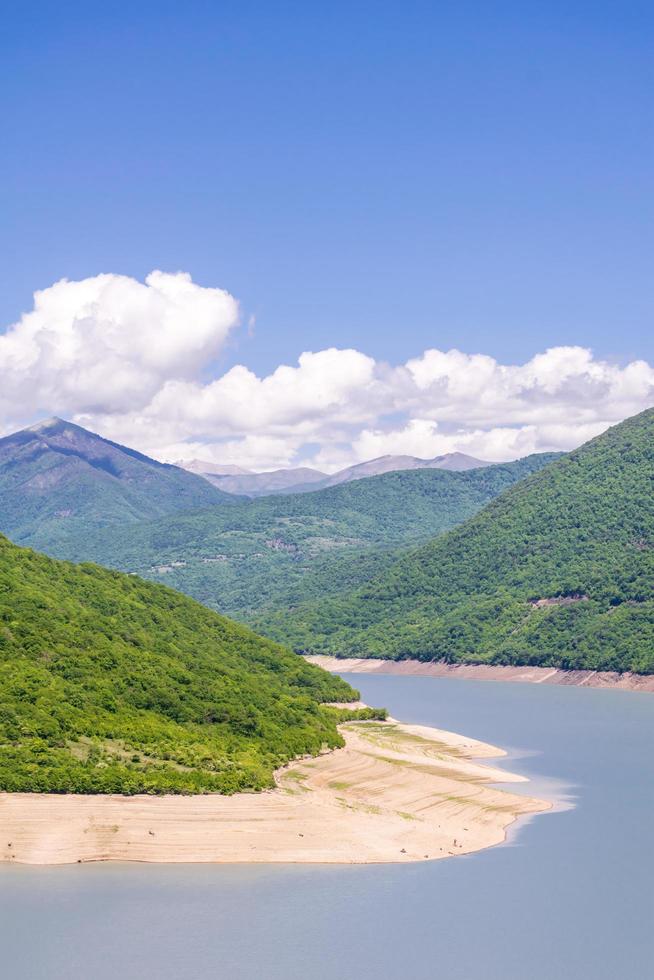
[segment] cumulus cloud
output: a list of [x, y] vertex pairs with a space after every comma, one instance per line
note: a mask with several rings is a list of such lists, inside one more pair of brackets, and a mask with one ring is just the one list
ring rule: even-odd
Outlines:
[[457, 450], [497, 462], [540, 451], [573, 448], [620, 420], [654, 404], [654, 369], [642, 359], [623, 365], [596, 358], [590, 349], [574, 346], [551, 347], [522, 364], [503, 364], [487, 354], [430, 349], [403, 364], [387, 365], [355, 349], [331, 349], [302, 353], [295, 365], [281, 365], [263, 378], [241, 364], [218, 376], [206, 378], [216, 355], [239, 320], [238, 302], [224, 290], [197, 286], [186, 273], [152, 272], [142, 284], [126, 276], [103, 275], [77, 282], [62, 281], [35, 295], [34, 309], [0, 336], [0, 425], [6, 432], [45, 414], [65, 415], [103, 435], [167, 460], [198, 458], [259, 468], [307, 464], [329, 470], [388, 453], [430, 457]]
[[305, 463], [329, 470], [389, 453], [431, 457], [458, 450], [495, 462], [536, 452], [571, 449], [604, 430], [609, 425], [654, 403], [654, 370], [644, 362], [633, 362], [623, 367], [594, 359], [588, 350], [572, 347], [550, 349], [522, 365], [503, 365], [485, 355], [430, 351], [404, 365], [390, 368], [355, 350], [331, 350], [302, 354], [296, 366], [281, 366], [263, 379], [241, 365], [211, 382], [173, 380], [166, 382], [142, 411], [91, 417], [82, 420], [119, 441], [131, 441], [168, 460], [195, 457], [265, 468]]
[[417, 397], [408, 403], [425, 409], [428, 417], [485, 425], [492, 423], [508, 424], [557, 422], [578, 424], [601, 420], [617, 420], [651, 403], [654, 379], [653, 368], [644, 361], [634, 361], [625, 367], [594, 359], [591, 349], [571, 346], [561, 346], [539, 353], [523, 365], [503, 365], [487, 355], [468, 355], [455, 350], [444, 352], [429, 349], [419, 358], [410, 360], [406, 366], [413, 380]]
[[[301, 353], [297, 367], [281, 366], [262, 380], [244, 366], [236, 366], [220, 378], [208, 384], [188, 383], [175, 381], [167, 383], [153, 400], [153, 410], [164, 417], [176, 417], [194, 426], [219, 425], [226, 432], [258, 431], [263, 427], [286, 426], [304, 423], [319, 422], [327, 415], [331, 419], [352, 420], [352, 411], [356, 412], [356, 393], [367, 389], [374, 382], [375, 361], [356, 350], [327, 349], [318, 353]], [[362, 420], [369, 416], [369, 407], [360, 405], [357, 414]]]
[[62, 280], [34, 295], [34, 309], [0, 335], [0, 406], [6, 416], [15, 405], [23, 413], [117, 413], [145, 407], [170, 377], [191, 379], [219, 351], [231, 329], [238, 323], [238, 302], [224, 290], [197, 286], [186, 273], [169, 274], [154, 270], [143, 283], [126, 276], [105, 274], [79, 281]]
[[364, 430], [355, 438], [353, 446], [355, 454], [359, 459], [369, 459], [388, 454], [406, 454], [429, 458], [457, 451], [491, 461], [500, 461], [519, 458], [532, 453], [573, 449], [603, 431], [609, 425], [605, 421], [579, 425], [549, 425], [493, 426], [489, 428], [459, 428], [453, 431], [442, 431], [437, 422], [426, 419], [410, 419], [404, 427], [388, 430]]

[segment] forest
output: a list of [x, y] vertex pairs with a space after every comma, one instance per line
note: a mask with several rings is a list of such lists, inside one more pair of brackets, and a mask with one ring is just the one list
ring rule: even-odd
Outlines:
[[293, 609], [253, 619], [255, 628], [302, 651], [328, 653], [338, 656], [370, 656], [478, 663], [519, 664], [654, 673], [654, 410], [649, 410], [608, 430], [602, 435], [509, 488], [468, 521], [426, 545], [411, 550], [353, 593], [327, 597], [321, 602], [298, 603]]
[[336, 724], [347, 718], [385, 717], [385, 711], [330, 708], [325, 702], [356, 700], [358, 693], [341, 679], [310, 665], [289, 651], [166, 587], [87, 564], [77, 566], [19, 548], [0, 535], [0, 790], [67, 793], [191, 793], [253, 791], [273, 786], [273, 770], [295, 757], [343, 744]]
[[233, 499], [231, 506], [218, 506], [102, 530], [89, 526], [72, 526], [62, 519], [53, 537], [50, 522], [42, 528], [37, 522], [26, 543], [53, 556], [78, 561], [89, 560], [166, 584], [188, 594], [220, 612], [247, 623], [264, 614], [358, 587], [386, 569], [407, 546], [424, 543], [469, 518], [505, 489], [558, 457], [554, 454], [540, 454], [509, 463], [460, 472], [440, 470], [399, 471], [355, 481], [320, 491], [248, 500]]

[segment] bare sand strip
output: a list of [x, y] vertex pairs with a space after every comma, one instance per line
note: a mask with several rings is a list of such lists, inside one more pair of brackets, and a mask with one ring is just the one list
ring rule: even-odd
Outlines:
[[415, 660], [396, 661], [378, 658], [340, 658], [316, 655], [304, 658], [331, 672], [374, 673], [400, 675], [418, 675], [478, 680], [541, 683], [568, 686], [583, 686], [645, 692], [654, 692], [654, 675], [581, 670], [570, 671], [553, 668], [522, 666], [478, 665], [459, 664], [453, 665], [442, 662], [426, 662]]
[[30, 864], [58, 864], [105, 860], [154, 862], [375, 863], [428, 860], [463, 854], [501, 843], [508, 828], [518, 817], [551, 809], [551, 803], [499, 789], [494, 783], [526, 782], [522, 777], [475, 760], [503, 757], [503, 750], [441, 730], [391, 722], [351, 722], [341, 727], [347, 746], [317, 757], [299, 760], [276, 773], [277, 788], [260, 794], [149, 797], [25, 794], [0, 794], [0, 857], [5, 861]]

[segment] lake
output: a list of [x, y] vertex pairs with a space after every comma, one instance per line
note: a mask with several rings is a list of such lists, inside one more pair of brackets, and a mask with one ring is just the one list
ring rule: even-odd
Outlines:
[[642, 980], [653, 975], [654, 865], [654, 694], [416, 677], [345, 675], [369, 704], [385, 705], [400, 720], [451, 729], [510, 750], [507, 766], [532, 778], [524, 792], [553, 794], [575, 805], [524, 822], [504, 846], [449, 860], [402, 866], [220, 866], [88, 865], [44, 868], [0, 866], [0, 933], [4, 976], [11, 980], [198, 980], [212, 977], [227, 980], [325, 980], [333, 978], [446, 980]]

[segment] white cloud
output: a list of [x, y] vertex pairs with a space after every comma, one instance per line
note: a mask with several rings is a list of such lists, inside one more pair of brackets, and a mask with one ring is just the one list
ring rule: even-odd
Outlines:
[[126, 276], [106, 274], [75, 282], [62, 280], [34, 295], [34, 308], [0, 336], [0, 408], [6, 416], [15, 405], [24, 414], [43, 412], [51, 414], [123, 412], [146, 406], [168, 378], [192, 378], [218, 351], [238, 319], [238, 303], [224, 290], [197, 286], [186, 273], [168, 274], [154, 270], [142, 284]]
[[360, 459], [369, 459], [388, 454], [406, 454], [429, 458], [457, 451], [491, 461], [499, 461], [519, 458], [532, 453], [547, 452], [572, 449], [603, 431], [607, 426], [606, 422], [567, 426], [555, 425], [531, 425], [465, 429], [461, 428], [448, 432], [441, 431], [437, 422], [425, 419], [410, 419], [403, 428], [388, 431], [378, 430], [363, 430], [354, 442], [354, 453]]
[[221, 464], [233, 464], [247, 469], [270, 470], [294, 466], [294, 458], [302, 442], [293, 438], [248, 434], [243, 437], [225, 441], [218, 444], [188, 441], [166, 445], [165, 461], [175, 462], [180, 460], [187, 461], [194, 459]]
[[[327, 349], [316, 353], [301, 353], [297, 367], [281, 366], [262, 380], [244, 366], [236, 366], [220, 378], [206, 385], [173, 381], [165, 384], [153, 401], [152, 410], [163, 417], [175, 417], [195, 428], [206, 425], [219, 426], [223, 432], [260, 431], [262, 427], [285, 426], [321, 419], [325, 417], [352, 420], [357, 392], [364, 391], [374, 382], [375, 363], [373, 359], [354, 350]], [[360, 418], [369, 417], [365, 408]]]
[[78, 282], [62, 281], [35, 295], [34, 309], [0, 336], [0, 428], [8, 431], [43, 415], [62, 414], [102, 434], [163, 459], [202, 458], [260, 469], [308, 463], [330, 470], [389, 452], [429, 457], [456, 450], [491, 460], [504, 460], [533, 452], [573, 448], [611, 424], [654, 404], [654, 369], [642, 360], [622, 366], [595, 358], [589, 349], [573, 346], [550, 348], [522, 364], [502, 364], [488, 355], [431, 349], [401, 365], [386, 365], [355, 349], [331, 349], [302, 353], [296, 365], [281, 365], [263, 378], [241, 364], [214, 379], [203, 380], [239, 317], [237, 301], [225, 291], [197, 286], [187, 274], [152, 272], [142, 284], [125, 276], [103, 275]]
[[579, 423], [623, 418], [651, 404], [654, 393], [654, 370], [645, 361], [635, 361], [625, 367], [594, 359], [590, 349], [570, 346], [547, 349], [522, 365], [503, 365], [485, 355], [468, 355], [455, 350], [447, 352], [428, 350], [422, 356], [406, 363], [419, 397], [409, 402], [432, 418], [486, 425], [494, 423], [511, 424], [546, 422]]

